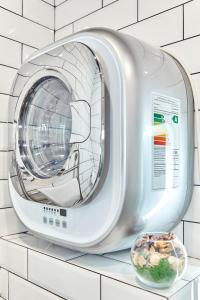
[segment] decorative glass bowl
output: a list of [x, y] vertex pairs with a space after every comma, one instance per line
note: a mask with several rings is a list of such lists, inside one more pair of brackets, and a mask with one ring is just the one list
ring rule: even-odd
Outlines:
[[135, 242], [135, 243], [131, 250], [131, 258], [136, 274], [137, 278], [143, 283], [151, 287], [158, 288], [167, 288], [171, 286], [177, 279], [181, 278], [186, 268], [187, 262], [187, 256], [186, 251], [183, 245], [173, 233], [164, 233], [148, 233], [139, 235]]

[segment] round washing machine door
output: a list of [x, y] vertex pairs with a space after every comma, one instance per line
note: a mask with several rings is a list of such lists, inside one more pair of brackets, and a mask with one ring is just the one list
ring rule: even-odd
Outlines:
[[96, 188], [99, 181], [102, 168], [104, 154], [104, 101], [103, 92], [104, 88], [100, 66], [95, 56], [89, 48], [80, 43], [70, 43], [59, 47], [28, 62], [21, 68], [15, 82], [13, 90], [13, 96], [18, 93], [18, 100], [15, 112], [15, 137], [14, 168], [19, 176], [13, 178], [13, 182], [20, 195], [29, 200], [66, 207], [70, 207], [81, 204], [90, 199]]
[[72, 97], [70, 91], [59, 78], [50, 76], [40, 78], [31, 88], [26, 95], [24, 105], [20, 113], [18, 124], [18, 143], [20, 155], [24, 165], [29, 172], [37, 178], [45, 179], [46, 178], [51, 178], [61, 172], [69, 156], [71, 148], [72, 124], [72, 114], [73, 106], [71, 105]]

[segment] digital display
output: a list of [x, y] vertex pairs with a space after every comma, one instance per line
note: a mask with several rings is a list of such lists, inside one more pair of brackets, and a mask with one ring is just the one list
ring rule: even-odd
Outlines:
[[60, 216], [66, 216], [67, 212], [66, 213], [66, 209], [60, 209]]

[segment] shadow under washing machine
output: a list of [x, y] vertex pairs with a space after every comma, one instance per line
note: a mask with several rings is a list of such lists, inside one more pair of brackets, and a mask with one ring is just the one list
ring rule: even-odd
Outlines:
[[14, 115], [14, 126], [10, 135], [14, 144], [14, 148], [9, 180], [9, 188], [15, 210], [22, 222], [34, 233], [55, 243], [85, 252], [100, 253], [119, 250], [130, 247], [137, 233], [144, 231], [166, 231], [172, 229], [182, 218], [190, 202], [192, 189], [193, 159], [193, 99], [189, 80], [182, 66], [169, 54], [127, 35], [103, 28], [96, 28], [77, 33], [61, 40], [37, 52], [24, 63], [18, 72], [11, 93], [12, 97], [17, 97], [17, 103]]

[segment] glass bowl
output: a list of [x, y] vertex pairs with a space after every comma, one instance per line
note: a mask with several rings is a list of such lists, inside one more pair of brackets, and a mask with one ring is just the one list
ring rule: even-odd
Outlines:
[[143, 283], [151, 287], [158, 288], [168, 288], [180, 278], [181, 278], [186, 268], [187, 262], [187, 256], [185, 248], [183, 245], [173, 233], [158, 232], [154, 233], [147, 233], [139, 235], [134, 244], [131, 250], [131, 260], [134, 267], [137, 278]]

